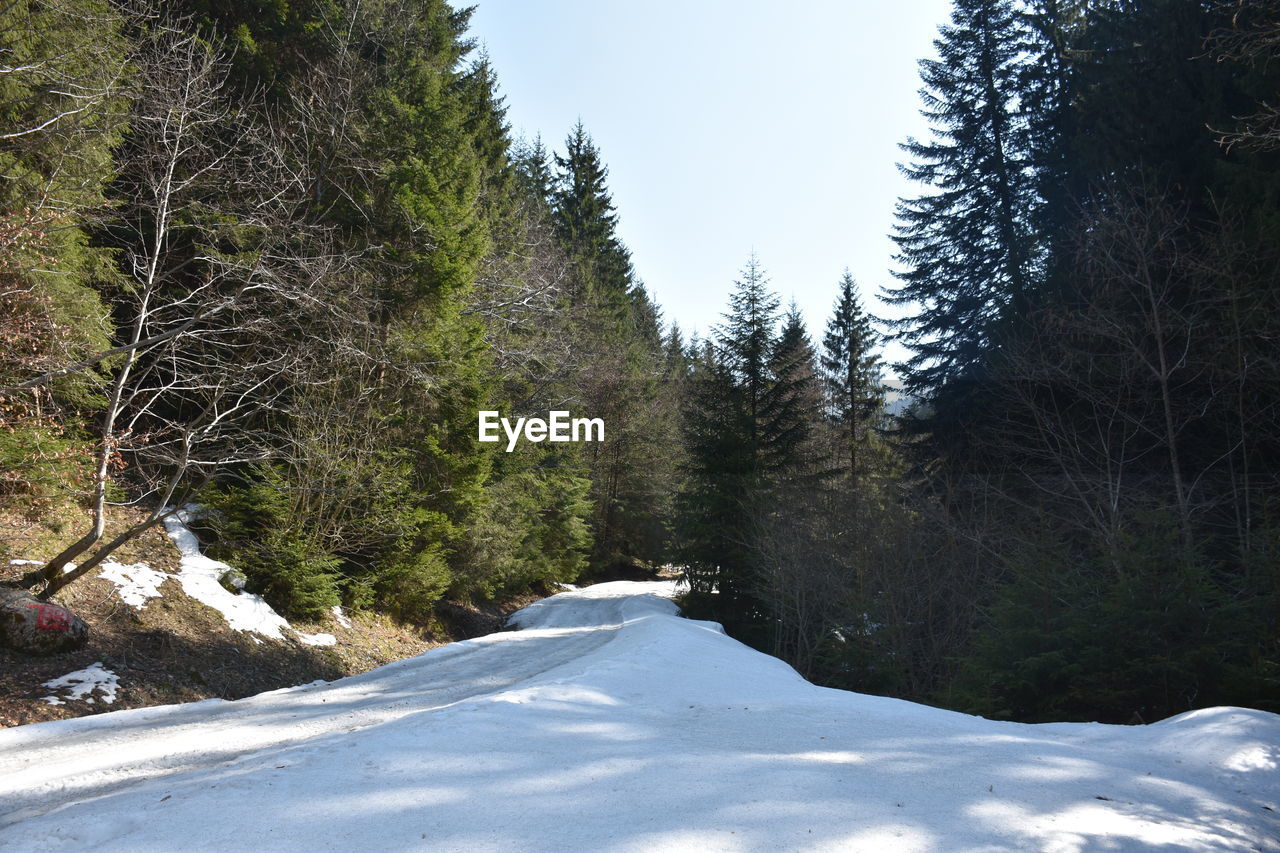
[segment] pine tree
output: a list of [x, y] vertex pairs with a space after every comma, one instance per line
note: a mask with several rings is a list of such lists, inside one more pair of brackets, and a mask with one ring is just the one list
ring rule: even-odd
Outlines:
[[940, 58], [921, 62], [923, 113], [933, 125], [932, 141], [909, 140], [902, 147], [913, 159], [902, 172], [931, 188], [918, 198], [899, 200], [894, 237], [904, 271], [896, 274], [902, 284], [887, 291], [890, 303], [912, 307], [917, 313], [895, 323], [898, 337], [915, 351], [901, 368], [908, 390], [931, 398], [946, 384], [978, 378], [1006, 313], [1023, 305], [1031, 285], [1029, 275], [1038, 252], [1031, 221], [1036, 199], [1027, 123], [1018, 111], [1026, 27], [1008, 0], [957, 0], [950, 24], [935, 43]]
[[15, 391], [13, 387], [109, 348], [112, 320], [101, 293], [121, 283], [109, 250], [93, 245], [89, 236], [105, 208], [104, 190], [113, 175], [112, 148], [119, 143], [128, 116], [125, 96], [127, 40], [123, 34], [123, 16], [103, 0], [19, 0], [0, 9], [0, 165], [0, 343], [0, 390], [0, 449], [0, 505], [10, 500], [65, 499], [75, 477], [79, 442], [72, 439], [85, 414], [101, 408], [96, 366]]
[[846, 270], [840, 282], [840, 292], [833, 315], [828, 322], [821, 361], [830, 408], [830, 419], [837, 425], [849, 475], [856, 483], [865, 467], [864, 451], [884, 403], [884, 393], [880, 378], [879, 358], [874, 350], [877, 340], [870, 318], [862, 309], [852, 275]]
[[567, 252], [578, 263], [580, 280], [572, 297], [575, 305], [597, 300], [616, 305], [623, 304], [632, 283], [632, 273], [629, 253], [616, 234], [617, 217], [612, 199], [606, 183], [608, 170], [584, 125], [579, 121], [567, 137], [565, 155], [555, 154], [557, 173], [553, 196], [554, 221], [557, 233]]
[[821, 465], [816, 441], [822, 417], [823, 391], [817, 368], [817, 358], [797, 305], [793, 302], [783, 316], [780, 330], [770, 361], [771, 382], [766, 403], [761, 431], [763, 466], [773, 489], [785, 485], [810, 489], [816, 488]]
[[755, 597], [757, 558], [753, 534], [766, 512], [769, 479], [798, 440], [793, 407], [786, 405], [787, 397], [776, 390], [777, 322], [778, 299], [768, 288], [768, 278], [753, 254], [735, 284], [727, 314], [695, 363], [684, 421], [686, 452], [686, 487], [680, 498], [682, 554], [691, 588], [698, 593], [719, 593], [707, 602], [710, 614], [730, 624], [743, 636], [758, 632], [767, 609]]
[[[419, 615], [450, 585], [461, 539], [481, 508], [492, 459], [474, 441], [475, 411], [486, 406], [494, 384], [482, 319], [469, 308], [481, 261], [489, 249], [491, 228], [506, 202], [506, 124], [491, 68], [482, 59], [468, 65], [467, 10], [455, 10], [444, 0], [402, 4], [348, 0], [318, 4], [269, 3], [269, 15], [234, 5], [179, 0], [208, 33], [233, 32], [238, 45], [232, 78], [243, 91], [267, 91], [270, 104], [296, 126], [289, 155], [314, 181], [313, 206], [298, 213], [320, 224], [352, 259], [348, 267], [333, 270], [336, 279], [368, 300], [372, 360], [333, 366], [336, 382], [351, 390], [349, 405], [370, 409], [368, 417], [334, 413], [332, 424], [377, 422], [376, 440], [361, 448], [359, 465], [341, 474], [372, 484], [362, 523], [383, 533], [376, 546], [346, 552], [343, 570], [365, 596], [407, 616]], [[307, 438], [302, 423], [282, 422], [282, 445]], [[332, 504], [319, 508], [318, 515], [358, 512]], [[285, 489], [312, 489], [312, 483], [289, 480]]]
[[483, 174], [482, 188], [478, 200], [491, 221], [507, 209], [517, 185], [516, 170], [508, 154], [512, 147], [504, 97], [499, 94], [499, 83], [487, 53], [482, 52], [459, 79], [460, 97], [468, 112], [463, 126], [472, 140]]
[[705, 342], [694, 360], [682, 425], [686, 457], [683, 488], [678, 498], [678, 554], [685, 567], [685, 577], [694, 593], [706, 596], [718, 591], [718, 598], [706, 602], [722, 614], [737, 604], [732, 600], [741, 584], [747, 563], [745, 503], [756, 490], [754, 449], [750, 443], [753, 425], [747, 417], [741, 387], [710, 341]]
[[775, 340], [779, 299], [768, 288], [768, 279], [754, 252], [746, 264], [731, 296], [729, 311], [724, 316], [725, 322], [715, 329], [715, 344], [718, 357], [742, 391], [745, 414], [749, 422], [751, 448], [754, 454], [758, 450], [759, 420], [765, 406], [765, 398], [770, 386], [770, 364]]
[[550, 218], [551, 205], [555, 176], [551, 166], [551, 157], [540, 135], [535, 136], [532, 142], [522, 139], [515, 145], [513, 156], [516, 174], [516, 181], [526, 203]]

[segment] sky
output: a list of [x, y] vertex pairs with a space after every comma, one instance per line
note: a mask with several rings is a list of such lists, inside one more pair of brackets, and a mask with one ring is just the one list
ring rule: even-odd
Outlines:
[[[934, 56], [932, 41], [951, 13], [949, 0], [902, 0], [896, 3], [832, 0], [783, 3], [776, 0], [538, 0], [477, 0], [470, 33], [488, 53], [498, 76], [514, 137], [541, 137], [549, 147], [562, 152], [565, 135], [580, 118], [607, 162], [620, 235], [632, 253], [633, 265], [667, 320], [705, 334], [724, 312], [734, 281], [754, 251], [784, 304], [795, 299], [817, 341], [831, 312], [844, 268], [851, 270], [870, 311], [890, 313], [875, 297], [881, 287], [892, 283], [894, 245], [890, 239], [895, 201], [921, 192], [897, 171], [904, 154], [897, 146], [909, 136], [927, 137], [929, 127], [920, 115], [918, 59]], [[899, 360], [905, 351], [894, 346], [888, 358]]]

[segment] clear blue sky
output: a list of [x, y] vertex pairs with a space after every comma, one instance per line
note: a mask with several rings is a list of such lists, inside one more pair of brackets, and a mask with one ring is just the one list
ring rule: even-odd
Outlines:
[[470, 32], [488, 52], [507, 102], [514, 136], [541, 135], [548, 146], [561, 151], [567, 131], [581, 118], [606, 161], [622, 239], [632, 252], [634, 266], [667, 319], [704, 333], [721, 318], [733, 281], [754, 249], [784, 303], [795, 298], [815, 339], [820, 339], [844, 267], [851, 269], [872, 312], [887, 312], [874, 296], [890, 279], [894, 244], [888, 239], [896, 198], [920, 193], [896, 170], [902, 154], [897, 145], [909, 135], [928, 136], [920, 114], [918, 59], [934, 55], [932, 41], [950, 13], [950, 0], [903, 0], [890, 4], [856, 0], [646, 0], [478, 0]]

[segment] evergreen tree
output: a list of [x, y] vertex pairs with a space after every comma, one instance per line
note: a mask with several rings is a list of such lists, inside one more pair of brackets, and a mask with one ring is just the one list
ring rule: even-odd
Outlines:
[[[776, 384], [778, 299], [769, 289], [766, 274], [753, 253], [735, 284], [728, 312], [696, 362], [684, 422], [686, 453], [686, 486], [680, 498], [682, 556], [692, 591], [704, 597], [693, 608], [706, 607], [708, 614], [728, 624], [738, 635], [763, 645], [767, 608], [757, 598], [758, 557], [754, 532], [767, 512], [770, 475], [777, 473], [802, 436], [786, 391], [797, 390], [790, 383], [779, 391]], [[793, 339], [786, 355], [795, 359], [799, 342]], [[801, 366], [793, 361], [788, 366], [798, 372]]]
[[758, 489], [751, 438], [752, 426], [746, 412], [741, 386], [719, 356], [713, 342], [706, 341], [694, 361], [682, 424], [686, 457], [682, 490], [678, 497], [678, 549], [692, 593], [702, 597], [703, 606], [724, 619], [738, 604], [734, 599], [743, 584], [749, 562], [747, 544], [747, 504]]
[[817, 439], [823, 411], [823, 390], [817, 367], [817, 358], [798, 307], [793, 301], [784, 315], [770, 361], [771, 381], [761, 429], [763, 464], [775, 491], [781, 487], [814, 489], [819, 486], [816, 478], [821, 466]]
[[758, 456], [759, 424], [771, 383], [770, 365], [775, 342], [779, 303], [777, 296], [768, 289], [768, 279], [754, 252], [749, 259], [730, 297], [729, 311], [724, 316], [725, 322], [715, 329], [715, 344], [718, 357], [740, 388], [749, 430], [750, 448], [753, 456]]
[[840, 294], [824, 335], [821, 363], [830, 407], [830, 418], [837, 426], [849, 477], [857, 481], [865, 466], [865, 449], [884, 403], [884, 393], [880, 378], [879, 358], [873, 348], [877, 339], [869, 316], [862, 309], [851, 274], [846, 270], [840, 282]]
[[1009, 0], [956, 0], [951, 26], [944, 26], [935, 45], [940, 58], [921, 61], [923, 112], [934, 128], [932, 141], [909, 140], [902, 147], [914, 159], [902, 172], [931, 188], [925, 195], [899, 201], [894, 237], [904, 271], [896, 274], [902, 284], [887, 291], [888, 302], [911, 307], [916, 313], [896, 323], [897, 337], [915, 352], [900, 368], [909, 391], [933, 398], [947, 383], [980, 378], [984, 356], [992, 349], [1001, 320], [1024, 304], [1031, 286], [1030, 275], [1038, 249], [1031, 219], [1037, 204], [1027, 122], [1019, 112], [1026, 27]]
[[522, 139], [514, 147], [513, 158], [516, 174], [516, 181], [525, 202], [550, 218], [555, 175], [551, 167], [551, 157], [539, 133], [532, 142]]
[[14, 391], [14, 387], [48, 371], [56, 371], [109, 348], [112, 322], [101, 293], [120, 284], [110, 251], [92, 244], [90, 236], [105, 206], [105, 188], [113, 174], [112, 148], [119, 143], [126, 119], [126, 42], [123, 17], [108, 3], [97, 0], [26, 0], [5, 4], [0, 17], [0, 171], [0, 347], [0, 407], [0, 506], [12, 499], [33, 502], [65, 499], [77, 475], [75, 461], [84, 451], [76, 436], [83, 416], [102, 407], [97, 380], [101, 363]]
[[622, 304], [633, 281], [629, 253], [616, 234], [617, 218], [613, 202], [606, 183], [608, 170], [583, 124], [580, 120], [567, 137], [565, 155], [555, 154], [557, 173], [553, 192], [555, 229], [566, 250], [579, 266], [579, 280], [572, 296], [575, 304], [599, 300], [615, 305]]
[[491, 221], [509, 207], [517, 182], [516, 170], [509, 156], [512, 146], [509, 126], [506, 120], [505, 98], [498, 94], [499, 86], [495, 72], [486, 53], [482, 52], [460, 79], [460, 96], [467, 110], [464, 127], [473, 142], [482, 172], [482, 188], [478, 199]]

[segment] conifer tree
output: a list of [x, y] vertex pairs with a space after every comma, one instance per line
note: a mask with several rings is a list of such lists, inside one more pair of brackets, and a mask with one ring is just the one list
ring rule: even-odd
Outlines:
[[[121, 282], [109, 250], [91, 243], [90, 234], [105, 206], [104, 190], [113, 175], [112, 148], [119, 143], [126, 121], [127, 49], [122, 15], [105, 0], [24, 0], [6, 4], [0, 12], [0, 251], [0, 388], [16, 386], [36, 375], [63, 368], [109, 348], [112, 323], [101, 292]], [[79, 444], [73, 437], [82, 417], [103, 405], [95, 383], [99, 360], [86, 371], [64, 372], [52, 381], [0, 395], [0, 505], [12, 498], [29, 501], [64, 498], [74, 477]]]
[[[753, 531], [767, 511], [768, 484], [798, 440], [794, 406], [787, 405], [789, 397], [776, 388], [778, 299], [768, 288], [768, 278], [754, 254], [748, 260], [730, 298], [729, 310], [695, 363], [684, 424], [686, 451], [686, 486], [680, 500], [682, 554], [691, 588], [698, 593], [719, 593], [706, 601], [714, 616], [749, 634], [759, 630], [766, 610], [753, 593], [758, 566]], [[797, 341], [792, 341], [786, 356], [795, 359]]]
[[483, 51], [460, 78], [460, 96], [467, 111], [464, 126], [474, 145], [483, 175], [479, 201], [491, 221], [508, 208], [517, 183], [516, 172], [509, 155], [512, 145], [506, 115], [505, 97], [500, 95], [498, 80], [487, 53]]
[[884, 402], [884, 394], [880, 379], [879, 358], [874, 349], [877, 340], [869, 316], [862, 309], [852, 275], [846, 270], [840, 282], [840, 293], [823, 340], [823, 354], [821, 360], [830, 409], [830, 418], [838, 427], [841, 447], [849, 476], [856, 482], [865, 466], [864, 450]]
[[816, 441], [822, 417], [823, 393], [815, 351], [804, 325], [798, 306], [793, 302], [783, 316], [780, 330], [770, 361], [771, 380], [761, 428], [763, 464], [773, 487], [788, 485], [812, 489], [817, 487], [816, 475], [820, 466]]
[[554, 155], [557, 171], [554, 191], [554, 221], [558, 235], [567, 252], [578, 262], [581, 280], [572, 296], [576, 305], [596, 299], [616, 305], [622, 305], [631, 285], [632, 273], [629, 253], [616, 234], [617, 217], [607, 182], [608, 170], [584, 125], [579, 121], [567, 137], [565, 155]]
[[932, 125], [933, 139], [926, 141], [911, 139], [901, 147], [913, 158], [902, 172], [931, 188], [924, 194], [898, 203], [894, 238], [904, 270], [896, 275], [901, 283], [886, 294], [892, 304], [910, 306], [916, 313], [895, 323], [899, 338], [915, 352], [901, 368], [908, 390], [931, 397], [945, 384], [978, 378], [1005, 312], [1023, 305], [1031, 285], [1029, 275], [1037, 250], [1030, 219], [1036, 202], [1027, 124], [1018, 111], [1026, 27], [1009, 0], [956, 0], [951, 25], [943, 27], [935, 45], [940, 58], [921, 61], [923, 113]]
[[679, 556], [685, 567], [685, 576], [694, 594], [707, 595], [718, 591], [717, 602], [728, 608], [743, 579], [747, 562], [745, 501], [756, 491], [753, 449], [750, 443], [751, 423], [746, 414], [741, 387], [710, 341], [705, 341], [694, 359], [682, 425], [686, 456], [683, 487], [678, 499], [678, 526]]
[[551, 166], [551, 157], [539, 133], [532, 141], [522, 139], [514, 146], [513, 159], [516, 175], [516, 182], [526, 202], [549, 217], [555, 176]]
[[752, 452], [758, 448], [759, 420], [765, 407], [765, 399], [771, 384], [770, 364], [774, 349], [779, 303], [777, 296], [768, 289], [768, 278], [754, 252], [746, 264], [731, 296], [729, 310], [724, 316], [725, 322], [716, 329], [715, 345], [719, 358], [742, 391], [745, 414], [748, 419]]

